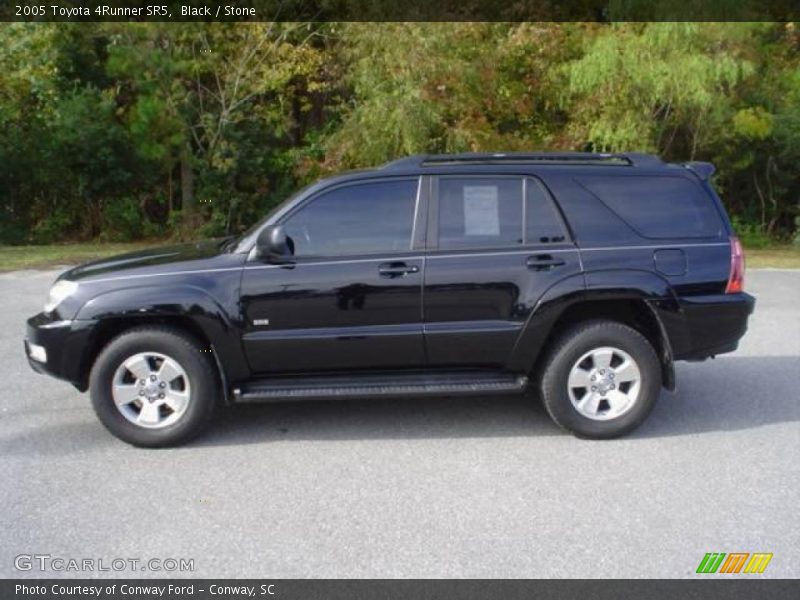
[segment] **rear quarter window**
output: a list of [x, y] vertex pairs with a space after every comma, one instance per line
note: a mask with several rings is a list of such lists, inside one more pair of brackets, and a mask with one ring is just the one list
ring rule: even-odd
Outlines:
[[658, 176], [600, 176], [579, 178], [578, 182], [644, 238], [699, 238], [719, 236], [723, 229], [723, 223], [711, 197], [696, 182], [680, 177]]

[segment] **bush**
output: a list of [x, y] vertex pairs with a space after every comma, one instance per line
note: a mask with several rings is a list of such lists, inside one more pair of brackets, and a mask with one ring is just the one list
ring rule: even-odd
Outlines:
[[52, 212], [38, 221], [31, 231], [29, 241], [35, 244], [42, 244], [61, 243], [67, 239], [74, 228], [74, 224], [71, 215], [67, 212]]
[[114, 199], [105, 203], [102, 213], [103, 227], [99, 239], [106, 242], [128, 242], [152, 236], [152, 227], [143, 212], [137, 199], [128, 197], [119, 199]]
[[775, 240], [763, 231], [759, 224], [745, 221], [735, 216], [732, 219], [732, 223], [735, 233], [746, 248], [766, 248], [773, 244]]

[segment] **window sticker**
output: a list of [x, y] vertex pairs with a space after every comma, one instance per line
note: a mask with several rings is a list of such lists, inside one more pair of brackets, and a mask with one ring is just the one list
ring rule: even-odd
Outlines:
[[463, 186], [465, 236], [500, 236], [499, 204], [498, 200], [499, 190], [498, 186]]

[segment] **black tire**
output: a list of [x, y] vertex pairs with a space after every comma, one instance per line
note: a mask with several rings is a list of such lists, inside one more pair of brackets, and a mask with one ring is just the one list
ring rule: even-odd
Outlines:
[[[561, 334], [548, 353], [544, 361], [540, 379], [540, 395], [547, 412], [556, 424], [579, 437], [594, 439], [608, 439], [623, 436], [638, 427], [650, 413], [659, 395], [661, 386], [661, 372], [659, 360], [650, 342], [638, 331], [619, 322], [603, 320], [594, 320], [582, 323], [568, 329]], [[638, 396], [630, 409], [616, 417], [605, 420], [597, 420], [583, 416], [570, 400], [567, 382], [571, 369], [583, 355], [597, 348], [606, 346], [618, 348], [629, 354], [637, 364], [641, 377], [641, 385]]]
[[[183, 444], [201, 433], [211, 419], [221, 391], [221, 386], [217, 366], [199, 342], [179, 329], [159, 326], [145, 326], [128, 330], [112, 340], [99, 354], [91, 371], [89, 388], [93, 407], [100, 421], [116, 437], [135, 446], [144, 447], [165, 447]], [[171, 357], [183, 368], [189, 381], [191, 392], [185, 410], [175, 422], [159, 428], [147, 428], [129, 421], [116, 406], [112, 393], [112, 384], [116, 370], [127, 359], [136, 353], [154, 352]]]

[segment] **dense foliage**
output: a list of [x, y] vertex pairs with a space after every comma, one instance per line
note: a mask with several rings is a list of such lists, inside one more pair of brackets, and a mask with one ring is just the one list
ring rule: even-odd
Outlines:
[[791, 23], [584, 23], [112, 24], [5, 24], [0, 26], [0, 243], [39, 243], [74, 239], [129, 240], [157, 236], [220, 235], [242, 229], [304, 182], [343, 168], [370, 166], [409, 153], [496, 150], [549, 150], [648, 151], [673, 161], [710, 160], [718, 166], [716, 183], [739, 229], [749, 242], [796, 235], [800, 193], [800, 34]]

